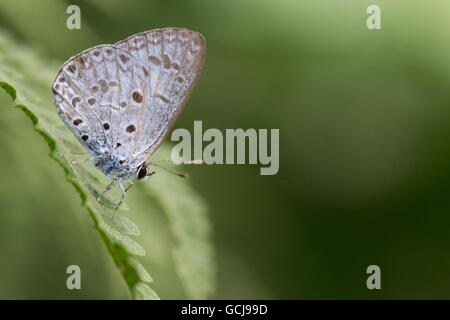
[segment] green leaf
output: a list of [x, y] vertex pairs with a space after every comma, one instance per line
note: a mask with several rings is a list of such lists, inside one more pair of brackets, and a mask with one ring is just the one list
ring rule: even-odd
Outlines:
[[[74, 152], [84, 152], [83, 148], [56, 114], [51, 91], [51, 84], [59, 66], [53, 65], [34, 54], [30, 48], [20, 46], [0, 30], [0, 86], [13, 100], [16, 107], [22, 110], [31, 120], [35, 129], [47, 142], [50, 148], [50, 156], [63, 168], [67, 181], [73, 185], [81, 198], [82, 204], [87, 210], [100, 237], [121, 274], [134, 299], [159, 299], [158, 295], [147, 285], [153, 281], [146, 269], [131, 257], [135, 255], [144, 256], [146, 251], [131, 237], [140, 235], [139, 229], [133, 222], [117, 213], [114, 219], [112, 214], [115, 200], [106, 195], [101, 204], [97, 203], [96, 198], [106, 185], [107, 181], [101, 172], [89, 164], [72, 165], [68, 162], [74, 159]], [[189, 186], [185, 180], [169, 175], [159, 175], [157, 183], [144, 183], [146, 189], [168, 218], [175, 243], [173, 249], [175, 268], [189, 298], [206, 298], [215, 290], [215, 270], [211, 240], [211, 229], [205, 205], [202, 200]], [[127, 208], [125, 203], [121, 210]]]
[[[175, 267], [188, 296], [193, 299], [205, 299], [211, 295], [215, 290], [216, 272], [214, 261], [213, 249], [210, 241], [205, 241], [205, 239], [209, 239], [211, 235], [211, 227], [207, 215], [207, 208], [204, 202], [189, 186], [187, 181], [178, 179], [168, 179], [161, 175], [152, 177], [154, 183], [148, 183], [144, 185], [148, 192], [159, 204], [162, 210], [166, 213], [175, 242], [172, 252], [175, 263]], [[170, 159], [170, 154], [168, 148], [162, 148], [160, 155], [161, 158]]]

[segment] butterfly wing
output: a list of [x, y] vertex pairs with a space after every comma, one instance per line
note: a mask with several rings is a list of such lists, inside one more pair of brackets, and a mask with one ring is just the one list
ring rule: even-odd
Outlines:
[[70, 59], [62, 66], [53, 84], [53, 90], [58, 113], [62, 119], [80, 141], [84, 145], [95, 154], [99, 155], [107, 151], [125, 159], [129, 157], [130, 153], [138, 147], [140, 137], [143, 133], [143, 123], [139, 123], [141, 114], [145, 113], [148, 104], [149, 88], [148, 70], [128, 52], [115, 46], [109, 45], [103, 45], [89, 49]]
[[205, 40], [201, 34], [186, 29], [174, 28], [166, 28], [153, 30], [135, 35], [117, 43], [115, 45], [127, 51], [149, 71], [150, 91], [147, 108], [142, 116], [144, 120], [143, 131], [139, 133], [140, 144], [133, 152], [132, 160], [134, 166], [138, 166], [150, 156], [161, 143], [187, 102], [202, 70], [205, 54]]

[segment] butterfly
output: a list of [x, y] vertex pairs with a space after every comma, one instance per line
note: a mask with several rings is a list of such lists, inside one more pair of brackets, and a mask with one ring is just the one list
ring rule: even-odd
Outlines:
[[[90, 160], [112, 181], [99, 196], [97, 200], [116, 185], [120, 188], [122, 195], [116, 207], [115, 213], [125, 198], [127, 189], [133, 184], [132, 180], [141, 180], [155, 174], [149, 167], [157, 164], [146, 161], [160, 145], [186, 104], [202, 70], [205, 56], [205, 39], [201, 34], [184, 28], [165, 28], [156, 29], [133, 35], [112, 45], [100, 45], [86, 50], [71, 58], [62, 65], [52, 85], [57, 113], [66, 125], [92, 156]], [[123, 187], [125, 182], [131, 183], [128, 188]]]

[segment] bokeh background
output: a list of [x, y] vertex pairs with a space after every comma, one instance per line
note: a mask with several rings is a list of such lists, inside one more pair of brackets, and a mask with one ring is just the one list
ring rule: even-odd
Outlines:
[[[246, 0], [110, 1], [0, 0], [0, 28], [5, 29], [17, 40], [35, 47], [41, 54], [58, 63], [87, 48], [102, 43], [113, 43], [137, 32], [166, 26], [185, 27], [201, 32], [207, 38], [207, 56], [204, 72], [187, 107], [175, 127], [193, 129], [193, 120], [202, 120], [204, 128], [280, 128], [280, 172], [274, 176], [259, 176], [259, 165], [219, 165], [188, 168], [195, 188], [208, 202], [213, 223], [218, 269], [218, 288], [214, 298], [285, 299], [350, 299], [450, 298], [450, 1], [386, 0]], [[65, 180], [61, 168], [48, 157], [48, 147], [22, 112], [14, 108], [8, 97], [0, 92], [0, 299], [55, 299], [115, 299], [128, 297], [126, 289], [73, 189]], [[131, 218], [140, 225], [142, 233], [138, 240], [148, 251], [145, 263], [156, 281], [153, 286], [162, 298], [183, 298], [184, 294], [173, 270], [166, 243], [151, 241], [155, 235], [144, 232], [149, 223], [166, 223], [163, 218], [133, 215], [134, 208], [146, 208], [145, 198], [137, 189], [128, 198]], [[82, 291], [68, 291], [65, 286], [65, 267], [77, 263], [82, 269]], [[366, 267], [373, 264], [380, 265], [382, 273], [382, 290], [369, 291], [366, 287]], [[81, 6], [82, 30], [66, 30], [66, 9], [71, 3]], [[382, 30], [368, 30], [366, 9], [371, 3], [381, 6]]]

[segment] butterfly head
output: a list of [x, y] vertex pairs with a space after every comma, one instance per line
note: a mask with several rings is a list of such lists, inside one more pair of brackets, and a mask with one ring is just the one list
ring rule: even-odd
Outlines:
[[147, 178], [155, 173], [154, 171], [150, 172], [148, 169], [149, 165], [147, 162], [145, 162], [138, 168], [137, 173], [137, 179], [139, 180], [143, 180]]

